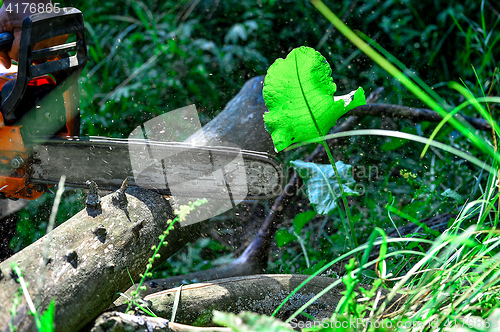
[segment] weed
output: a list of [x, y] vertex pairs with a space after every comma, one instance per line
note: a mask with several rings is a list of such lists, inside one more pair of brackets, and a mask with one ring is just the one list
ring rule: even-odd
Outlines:
[[[282, 150], [293, 143], [299, 143], [315, 138], [319, 138], [327, 153], [337, 184], [334, 188], [339, 189], [347, 219], [346, 228], [350, 230], [350, 248], [358, 247], [358, 243], [353, 227], [351, 215], [346, 196], [354, 193], [349, 187], [344, 188], [343, 180], [324, 136], [340, 117], [354, 107], [365, 104], [364, 92], [361, 88], [344, 96], [332, 97], [336, 87], [331, 78], [331, 68], [322, 55], [310, 48], [302, 47], [291, 51], [286, 59], [278, 59], [269, 69], [264, 83], [263, 94], [269, 112], [263, 115], [266, 128], [270, 133], [277, 151]], [[319, 201], [325, 201], [322, 196], [315, 203], [316, 212], [323, 214], [329, 214], [336, 206], [342, 219], [343, 214], [335, 203], [328, 206], [320, 206]], [[335, 191], [328, 182], [320, 187], [328, 187], [329, 194], [335, 197]], [[314, 165], [325, 181], [330, 176], [325, 176], [325, 171]], [[309, 198], [317, 197], [317, 193], [308, 189]]]
[[148, 261], [145, 272], [140, 275], [141, 279], [136, 287], [136, 290], [131, 293], [132, 297], [131, 299], [127, 298], [128, 303], [127, 312], [128, 312], [133, 304], [146, 313], [156, 318], [156, 316], [147, 306], [142, 304], [142, 301], [138, 297], [139, 290], [144, 290], [145, 288], [144, 283], [147, 278], [152, 278], [153, 275], [151, 271], [153, 267], [154, 260], [160, 257], [159, 251], [162, 245], [166, 245], [168, 244], [165, 239], [176, 222], [183, 222], [189, 213], [208, 201], [205, 199], [199, 199], [194, 202], [191, 202], [187, 205], [179, 206], [179, 209], [174, 211], [176, 216], [173, 220], [169, 219], [167, 222], [167, 227], [163, 234], [158, 237], [160, 241], [158, 245], [151, 248], [153, 255]]
[[[37, 311], [33, 302], [29, 294], [26, 283], [22, 276], [22, 272], [20, 268], [17, 264], [13, 262], [12, 264], [12, 268], [21, 286], [22, 292], [24, 295], [31, 313], [34, 317], [36, 327], [39, 332], [51, 332], [55, 331], [54, 325], [55, 305], [55, 300], [51, 301], [46, 311], [40, 315]], [[14, 309], [11, 313], [15, 314]], [[11, 330], [13, 330], [11, 326]]]

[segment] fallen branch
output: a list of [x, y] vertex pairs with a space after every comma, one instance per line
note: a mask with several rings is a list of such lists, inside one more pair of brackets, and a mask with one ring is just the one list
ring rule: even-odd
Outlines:
[[[175, 299], [176, 293], [180, 291], [180, 299], [175, 321], [184, 324], [195, 324], [199, 326], [211, 326], [212, 314], [213, 310], [237, 313], [244, 311], [249, 311], [270, 316], [289, 294], [310, 276], [304, 275], [257, 275], [215, 280], [209, 283], [202, 283], [183, 286], [182, 289], [176, 288], [148, 295], [143, 299], [148, 303], [148, 307], [159, 317], [171, 317]], [[317, 294], [339, 279], [325, 277], [314, 277], [292, 296], [280, 310], [276, 317], [282, 320], [286, 319]], [[305, 312], [318, 320], [331, 317], [345, 290], [345, 284], [341, 282], [308, 306]], [[381, 288], [381, 304], [389, 292]], [[126, 305], [112, 309], [120, 311], [126, 309]], [[387, 307], [398, 300], [393, 299]], [[364, 285], [359, 285], [368, 289], [371, 287]]]
[[[102, 198], [102, 213], [92, 218], [85, 209], [51, 232], [51, 238], [48, 264], [42, 269], [43, 256], [47, 235], [0, 264], [0, 331], [10, 331], [9, 324], [12, 320], [18, 331], [32, 331], [34, 322], [33, 316], [29, 312], [24, 295], [16, 295], [20, 286], [13, 275], [11, 264], [15, 262], [20, 266], [24, 278], [27, 282], [30, 296], [34, 299], [39, 299], [38, 312], [44, 312], [52, 300], [56, 301], [55, 319], [56, 331], [76, 331], [109, 306], [116, 297], [116, 293], [125, 289], [131, 284], [129, 274], [135, 277], [142, 273], [152, 253], [151, 246], [158, 244], [158, 236], [166, 229], [168, 219], [173, 218], [173, 214], [167, 201], [160, 195], [136, 188], [129, 188], [126, 197], [126, 208], [122, 208], [112, 199], [116, 193]], [[200, 224], [185, 227], [175, 226], [166, 239], [169, 243], [159, 252], [164, 260], [169, 257], [194, 237], [199, 225]], [[20, 301], [13, 318], [9, 310], [14, 306], [12, 300], [19, 296]], [[44, 269], [45, 283], [38, 288], [38, 281]], [[159, 264], [161, 259], [154, 262]]]
[[[417, 108], [413, 108], [405, 106], [386, 104], [368, 104], [366, 105], [358, 106], [347, 113], [347, 115], [354, 115], [362, 117], [370, 115], [381, 117], [385, 116], [402, 119], [409, 119], [415, 122], [429, 121], [430, 122], [440, 122], [443, 118], [437, 113], [429, 109]], [[462, 118], [474, 127], [474, 128], [485, 131], [491, 131], [491, 126], [486, 120], [479, 118], [475, 118], [463, 115], [455, 115], [456, 118]]]
[[120, 312], [106, 312], [97, 319], [91, 332], [114, 332], [119, 331], [136, 332], [141, 332], [145, 331], [152, 332], [233, 332], [233, 330], [229, 328], [209, 327], [197, 327], [171, 322], [166, 319], [157, 317], [141, 316], [127, 314]]

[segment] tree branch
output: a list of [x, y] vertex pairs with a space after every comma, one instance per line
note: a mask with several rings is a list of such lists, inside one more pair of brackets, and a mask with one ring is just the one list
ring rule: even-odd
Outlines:
[[[443, 119], [439, 114], [429, 109], [417, 108], [411, 108], [406, 106], [386, 104], [368, 104], [366, 105], [358, 106], [347, 113], [347, 115], [354, 115], [362, 117], [369, 115], [382, 117], [387, 116], [398, 119], [409, 119], [415, 122], [429, 121], [430, 122], [439, 122]], [[455, 117], [459, 118], [461, 117], [475, 128], [483, 131], [491, 130], [491, 126], [485, 119], [475, 118], [463, 115], [456, 115]]]

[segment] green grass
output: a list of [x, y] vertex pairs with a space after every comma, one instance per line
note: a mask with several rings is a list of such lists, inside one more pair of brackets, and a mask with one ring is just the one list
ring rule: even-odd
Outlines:
[[[408, 246], [408, 239], [395, 239], [387, 240], [383, 231], [376, 228], [365, 245], [359, 247], [357, 251], [367, 248], [358, 268], [353, 259], [346, 267], [346, 275], [318, 294], [288, 319], [288, 323], [317, 298], [341, 282], [345, 283], [347, 287], [344, 297], [337, 306], [336, 313], [331, 319], [335, 321], [343, 321], [347, 317], [357, 319], [369, 316], [371, 321], [380, 320], [384, 317], [390, 317], [383, 326], [397, 326], [397, 322], [408, 323], [411, 327], [421, 323], [423, 329], [465, 325], [475, 329], [485, 330], [499, 321], [489, 321], [489, 315], [500, 306], [500, 299], [497, 294], [496, 290], [500, 281], [500, 253], [498, 249], [500, 242], [499, 231], [494, 230], [498, 224], [498, 212], [495, 207], [498, 200], [498, 162], [495, 146], [483, 151], [489, 153], [493, 159], [493, 166], [487, 169], [488, 179], [486, 185], [478, 199], [463, 205], [458, 216], [443, 234], [431, 234], [437, 237], [430, 246], [424, 246], [423, 251], [407, 250], [400, 250], [387, 254], [387, 242], [402, 242], [406, 248], [419, 248], [415, 246]], [[373, 50], [359, 38], [319, 1], [312, 1], [319, 10], [349, 39], [426, 103], [437, 111], [445, 112], [438, 103], [441, 98], [434, 100], [405, 76], [395, 67]], [[353, 295], [355, 286], [362, 280], [362, 271], [369, 267], [374, 268], [377, 275], [371, 292], [361, 289], [369, 301], [359, 304]], [[469, 91], [453, 83], [449, 86], [456, 89], [470, 101], [484, 118], [492, 124], [494, 137], [498, 132], [490, 112], [486, 112]], [[424, 256], [411, 264], [409, 270], [388, 273], [386, 260], [393, 255], [408, 261], [413, 257]], [[488, 144], [483, 139], [455, 122], [451, 123], [474, 144]], [[372, 249], [378, 233], [382, 235], [381, 247], [378, 260], [367, 263], [368, 256]], [[388, 314], [385, 310], [389, 301], [398, 294], [403, 296], [402, 306], [395, 312]], [[318, 275], [337, 262], [354, 255], [356, 251], [351, 251], [327, 264], [312, 275]], [[385, 301], [378, 302], [375, 290], [382, 285], [391, 290]], [[413, 222], [418, 223], [416, 219], [389, 206], [391, 211]], [[418, 184], [413, 177], [405, 176], [412, 184]], [[366, 130], [366, 134], [374, 134], [378, 130]], [[382, 328], [376, 330], [395, 330], [391, 328]], [[435, 142], [428, 141], [427, 145], [435, 145]], [[481, 167], [480, 161], [476, 159], [476, 164]], [[482, 23], [484, 28], [485, 23], [483, 15]], [[462, 153], [462, 157], [471, 158]], [[417, 240], [414, 236], [411, 241]], [[351, 135], [357, 131], [345, 135]]]

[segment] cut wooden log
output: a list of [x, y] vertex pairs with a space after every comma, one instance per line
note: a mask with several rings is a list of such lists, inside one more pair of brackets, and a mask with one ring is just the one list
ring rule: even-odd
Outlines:
[[[0, 282], [0, 301], [4, 304], [0, 308], [0, 331], [9, 331], [9, 323], [13, 318], [19, 331], [31, 331], [34, 323], [33, 315], [29, 315], [25, 297], [21, 295], [21, 303], [17, 307], [15, 317], [11, 317], [12, 302], [20, 286], [13, 274], [11, 264], [16, 263], [20, 266], [31, 297], [40, 301], [39, 311], [44, 311], [52, 299], [56, 300], [55, 321], [56, 331], [76, 331], [110, 305], [114, 299], [116, 293], [129, 287], [130, 281], [129, 274], [136, 277], [143, 272], [152, 254], [151, 247], [158, 244], [158, 237], [166, 229], [168, 220], [174, 216], [166, 199], [154, 193], [136, 188], [129, 188], [126, 196], [128, 203], [125, 209], [115, 206], [112, 201], [114, 194], [102, 198], [102, 213], [92, 218], [85, 209], [50, 233], [48, 265], [43, 266], [43, 253], [47, 244], [48, 234], [0, 264], [1, 277]], [[184, 227], [177, 225], [167, 238], [168, 244], [160, 252], [163, 258], [169, 257], [193, 238], [199, 225]]]
[[[193, 284], [148, 295], [143, 299], [149, 304], [148, 306], [157, 316], [169, 319], [172, 314], [172, 310], [177, 294], [180, 290], [180, 299], [176, 314], [175, 321], [179, 323], [198, 326], [213, 326], [212, 319], [213, 310], [237, 313], [244, 311], [249, 311], [270, 316], [282, 302], [289, 295], [310, 276], [306, 275], [255, 275], [250, 276], [222, 279], [206, 283]], [[321, 291], [335, 283], [336, 285], [310, 305], [304, 312], [312, 316], [317, 320], [331, 317], [338, 303], [343, 296], [341, 292], [345, 291], [345, 285], [340, 280], [326, 277], [314, 277], [292, 296], [278, 312], [276, 317], [284, 321]], [[399, 295], [389, 302], [386, 308], [391, 311], [396, 309]], [[383, 302], [389, 291], [380, 288], [381, 295], [379, 304]], [[126, 309], [126, 304], [113, 309], [118, 311]], [[360, 285], [367, 289], [371, 286]]]

